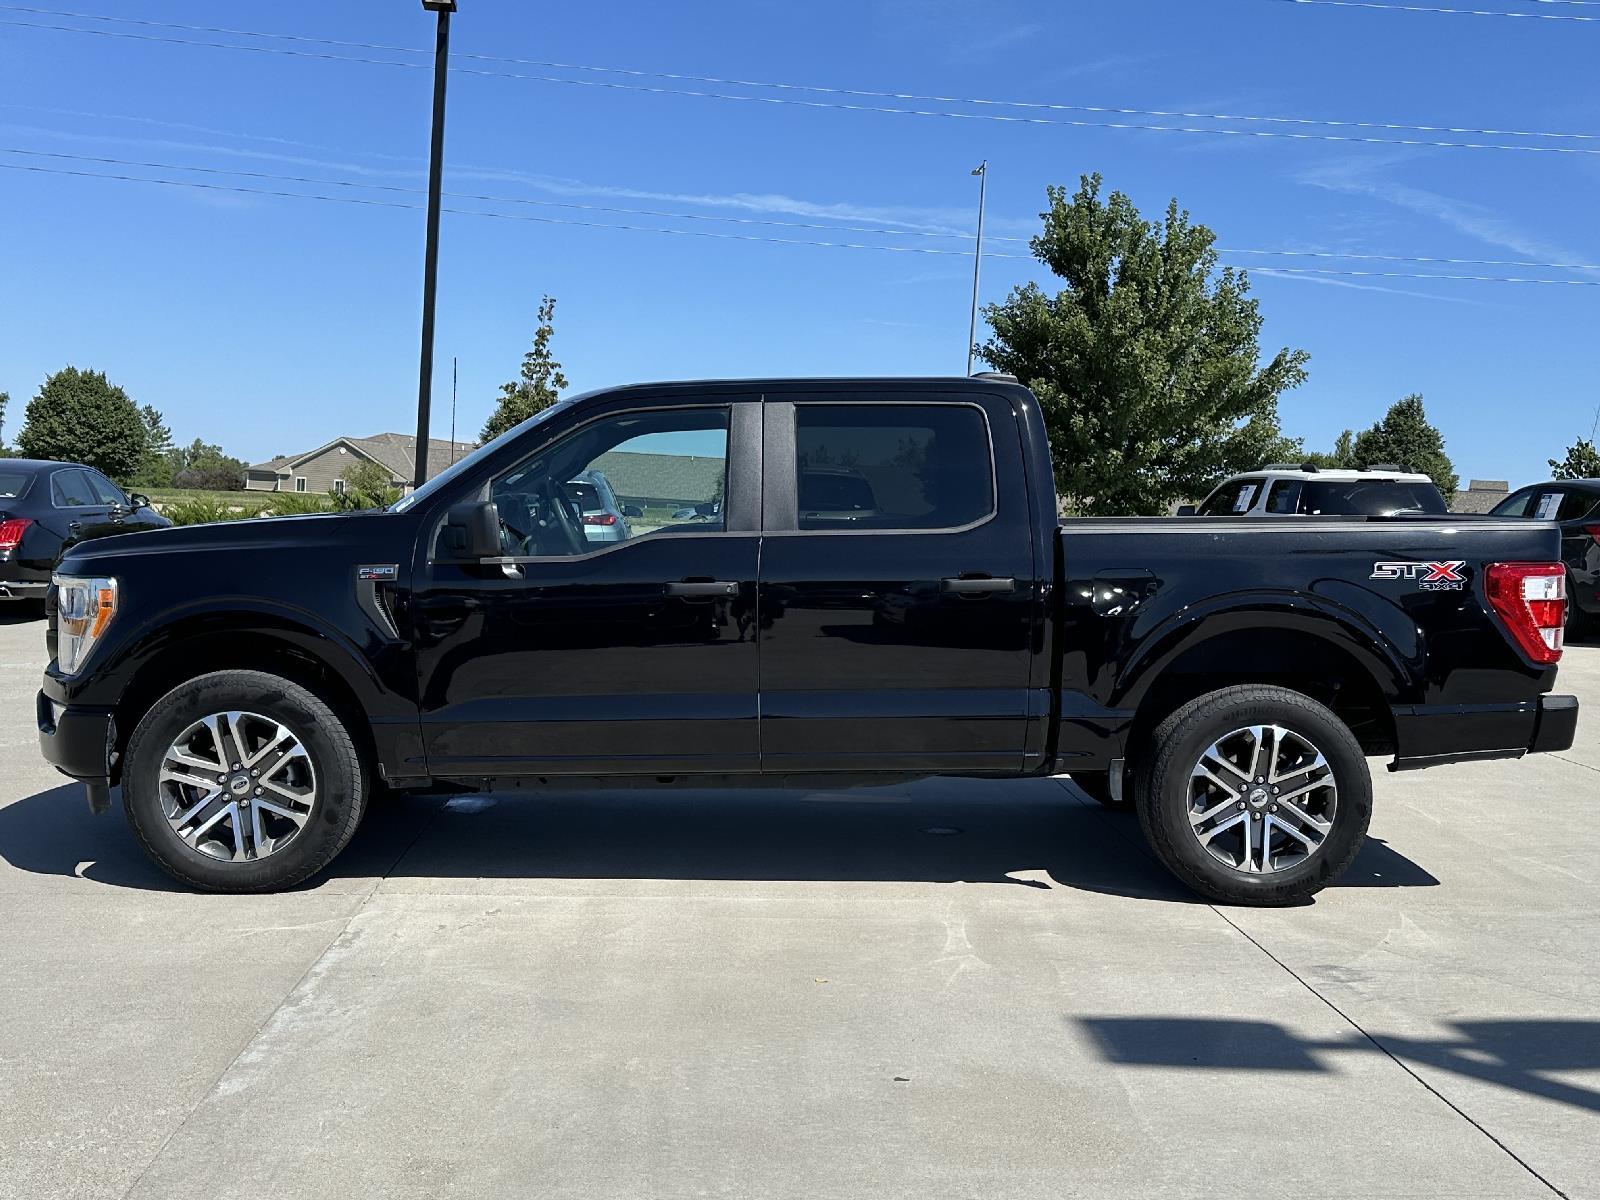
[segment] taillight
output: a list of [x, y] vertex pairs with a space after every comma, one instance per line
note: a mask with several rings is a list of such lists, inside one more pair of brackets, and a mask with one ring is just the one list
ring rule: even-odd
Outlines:
[[584, 513], [581, 520], [584, 525], [605, 526], [613, 526], [618, 522], [615, 514], [608, 512], [599, 512], [597, 513]]
[[22, 539], [25, 531], [33, 522], [28, 518], [11, 518], [0, 521], [0, 551], [9, 551], [15, 549]]
[[1566, 598], [1566, 571], [1561, 563], [1497, 563], [1489, 566], [1484, 575], [1487, 598], [1520, 648], [1538, 664], [1558, 663], [1562, 653]]

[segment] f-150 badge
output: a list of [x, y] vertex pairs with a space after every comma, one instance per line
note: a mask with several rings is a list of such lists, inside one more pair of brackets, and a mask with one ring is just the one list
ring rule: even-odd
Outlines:
[[1376, 562], [1370, 578], [1376, 580], [1416, 580], [1420, 591], [1448, 591], [1463, 590], [1465, 583], [1465, 561], [1458, 560], [1445, 562], [1404, 561]]
[[382, 564], [380, 565], [358, 565], [357, 570], [357, 581], [395, 581], [398, 573], [398, 564]]

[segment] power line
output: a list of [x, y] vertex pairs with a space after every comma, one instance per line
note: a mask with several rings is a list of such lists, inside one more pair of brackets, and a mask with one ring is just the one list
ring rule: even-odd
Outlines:
[[[954, 231], [904, 229], [844, 224], [831, 224], [632, 208], [489, 194], [447, 191], [444, 196], [454, 199], [666, 219], [906, 237], [940, 238], [973, 241], [974, 234]], [[341, 180], [234, 169], [137, 160], [0, 146], [0, 153], [22, 156], [154, 170], [177, 171], [325, 187], [369, 190], [408, 195], [426, 195], [425, 189], [361, 181]], [[1495, 260], [1436, 256], [1394, 255], [1359, 252], [1218, 247], [1218, 254], [1452, 265], [1491, 266], [1600, 272], [1600, 264], [1519, 260]], [[1014, 244], [1027, 244], [1030, 238], [990, 235], [988, 240]], [[1020, 259], [1032, 256], [1012, 255]]]
[[[463, 52], [453, 55], [458, 59], [662, 80], [912, 102], [941, 103], [1047, 111], [1057, 111], [1340, 128], [1556, 139], [1600, 140], [1598, 133], [1512, 130], [1494, 128], [1153, 109], [1099, 105], [1082, 105], [885, 91], [679, 73]], [[0, 10], [109, 22], [184, 31], [268, 39], [386, 52], [425, 55], [430, 52], [419, 48], [311, 37], [302, 35], [170, 23], [137, 18], [88, 14], [0, 3]], [[1559, 0], [1563, 3], [1600, 4], [1600, 0]]]
[[[1120, 121], [1105, 121], [899, 107], [797, 98], [786, 96], [758, 96], [590, 79], [574, 79], [538, 74], [456, 66], [449, 69], [459, 74], [647, 94], [827, 110], [1059, 127], [1182, 133], [1192, 135], [1471, 150], [1508, 151], [1600, 156], [1600, 149], [1507, 143], [1451, 141], [1434, 138], [1399, 138], [1283, 130], [1219, 128]], [[1, 25], [203, 48], [210, 48], [409, 69], [429, 69], [425, 64], [275, 47], [232, 44], [109, 30], [88, 29], [0, 18]], [[1506, 131], [1503, 136], [1600, 138], [1593, 134], [1555, 134]], [[1090, 109], [1086, 111], [1120, 112], [1114, 109]], [[1138, 114], [1158, 110], [1126, 110]], [[958, 101], [977, 105], [985, 101]], [[1230, 119], [1219, 115], [1203, 119]]]
[[1466, 15], [1489, 17], [1518, 18], [1555, 21], [1600, 22], [1600, 17], [1574, 14], [1466, 9], [1394, 3], [1382, 3], [1375, 0], [1275, 0], [1275, 2], [1303, 5], [1315, 5], [1415, 13]]
[[[966, 257], [969, 251], [917, 246], [892, 246], [764, 236], [695, 229], [686, 230], [446, 207], [442, 211], [457, 215], [552, 225], [784, 245]], [[424, 206], [403, 201], [351, 196], [337, 196], [183, 180], [161, 179], [24, 164], [0, 163], [0, 169], [35, 173], [295, 199], [417, 211]], [[1339, 276], [1571, 286], [1600, 286], [1600, 280], [1582, 280], [1454, 274], [1353, 270], [1313, 267], [1257, 267], [1258, 272], [1282, 275]], [[987, 251], [986, 258], [1032, 261], [1034, 256]]]

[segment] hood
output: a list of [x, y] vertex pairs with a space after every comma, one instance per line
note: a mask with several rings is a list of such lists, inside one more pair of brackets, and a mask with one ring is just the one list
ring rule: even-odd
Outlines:
[[373, 522], [397, 519], [393, 514], [371, 511], [254, 518], [150, 530], [76, 543], [65, 552], [57, 569], [70, 574], [113, 573], [117, 564], [137, 559], [141, 566], [156, 558], [171, 556], [178, 560], [191, 555], [240, 550], [253, 553], [290, 552], [361, 542], [374, 531]]

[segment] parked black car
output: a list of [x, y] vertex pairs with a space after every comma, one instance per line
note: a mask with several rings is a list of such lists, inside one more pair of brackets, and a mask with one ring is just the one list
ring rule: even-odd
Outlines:
[[[1558, 531], [1543, 523], [1450, 515], [1060, 520], [1045, 427], [1035, 396], [1009, 378], [779, 381], [640, 384], [558, 402], [382, 511], [188, 527], [72, 547], [58, 569], [56, 649], [36, 705], [42, 752], [104, 809], [117, 782], [135, 834], [164, 868], [194, 887], [226, 891], [281, 889], [320, 871], [350, 840], [374, 788], [566, 788], [621, 779], [633, 786], [843, 786], [945, 775], [1003, 778], [1067, 773], [1135, 806], [1153, 850], [1183, 881], [1216, 900], [1260, 904], [1297, 903], [1337, 878], [1361, 848], [1373, 802], [1366, 756], [1387, 756], [1395, 770], [1568, 748], [1575, 734], [1577, 700], [1553, 694], [1563, 615]], [[673, 497], [718, 507], [714, 521], [682, 520], [602, 546], [588, 542], [567, 484], [601, 459], [645, 463]], [[844, 523], [802, 501], [817, 468], [845, 465], [870, 484], [873, 500]]]
[[1600, 632], [1600, 479], [1554, 480], [1524, 487], [1496, 506], [1490, 515], [1555, 520], [1561, 527], [1561, 556], [1567, 570], [1567, 631], [1574, 639]]
[[168, 526], [172, 523], [155, 511], [143, 495], [129, 495], [95, 469], [78, 464], [13, 458], [0, 460], [0, 600], [44, 600], [52, 571], [64, 550], [83, 540]]

